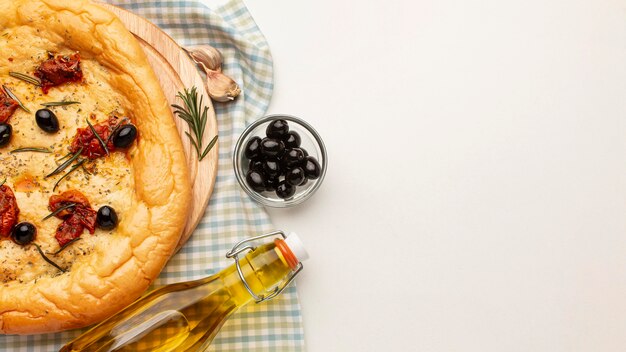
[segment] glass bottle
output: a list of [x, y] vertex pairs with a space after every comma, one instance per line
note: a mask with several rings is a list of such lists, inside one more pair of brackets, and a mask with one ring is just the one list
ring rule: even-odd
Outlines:
[[[235, 264], [210, 277], [198, 280], [168, 285], [151, 292], [116, 314], [97, 325], [63, 347], [60, 352], [79, 351], [137, 351], [201, 351], [207, 348], [228, 317], [239, 308], [252, 301], [261, 302], [278, 296], [302, 269], [302, 262], [309, 257], [296, 234], [291, 234], [288, 238], [283, 232], [279, 231], [240, 241], [226, 256], [235, 260]], [[283, 237], [255, 248], [250, 244], [254, 241], [276, 235]], [[238, 256], [246, 251], [250, 252], [242, 258]]]

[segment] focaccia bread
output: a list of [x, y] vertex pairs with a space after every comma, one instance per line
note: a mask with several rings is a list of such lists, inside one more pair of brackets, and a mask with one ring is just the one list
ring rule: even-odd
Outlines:
[[[186, 222], [191, 190], [183, 148], [167, 101], [145, 56], [136, 40], [113, 14], [86, 0], [0, 0], [0, 86], [0, 123], [11, 126], [12, 132], [9, 143], [0, 147], [0, 181], [7, 179], [0, 187], [0, 334], [27, 334], [59, 331], [93, 324], [109, 316], [137, 299], [158, 275], [174, 251]], [[117, 227], [101, 226], [95, 214], [103, 205], [113, 208], [118, 216]], [[58, 120], [58, 128], [46, 131], [36, 118], [39, 109], [49, 109]], [[24, 242], [16, 234], [15, 223], [29, 222], [36, 228], [35, 238]], [[123, 126], [134, 127], [136, 134], [128, 146], [118, 142]], [[43, 220], [56, 209], [56, 214]], [[52, 106], [41, 106], [52, 101]]]

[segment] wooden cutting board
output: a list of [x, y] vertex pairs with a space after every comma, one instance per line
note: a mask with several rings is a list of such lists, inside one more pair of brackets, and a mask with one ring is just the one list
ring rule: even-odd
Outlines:
[[[185, 89], [196, 86], [203, 97], [204, 104], [209, 107], [209, 115], [203, 142], [204, 147], [218, 134], [215, 112], [210, 98], [206, 90], [203, 78], [197, 69], [196, 65], [176, 42], [158, 27], [147, 20], [128, 11], [108, 4], [99, 4], [105, 8], [116, 14], [129, 30], [138, 40], [143, 49], [159, 80], [166, 97], [171, 105], [175, 103], [182, 106], [182, 101], [176, 97], [177, 93]], [[218, 142], [202, 161], [198, 163], [198, 157], [185, 132], [190, 132], [187, 123], [178, 117], [174, 117], [180, 135], [183, 143], [190, 172], [193, 189], [193, 198], [187, 224], [178, 246], [179, 249], [189, 238], [203, 216], [215, 183], [218, 164]]]

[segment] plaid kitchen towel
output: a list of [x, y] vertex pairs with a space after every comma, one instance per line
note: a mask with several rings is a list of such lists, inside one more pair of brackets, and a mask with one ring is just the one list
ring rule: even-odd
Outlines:
[[[127, 9], [150, 20], [169, 34], [181, 45], [210, 44], [220, 50], [224, 57], [223, 71], [237, 81], [244, 91], [235, 102], [225, 104], [215, 103], [219, 134], [219, 169], [215, 187], [206, 214], [187, 244], [170, 261], [153, 285], [158, 286], [206, 277], [231, 264], [232, 260], [227, 259], [223, 256], [238, 240], [269, 231], [273, 228], [266, 213], [240, 189], [233, 172], [231, 158], [234, 143], [247, 124], [265, 114], [273, 89], [273, 71], [272, 60], [268, 45], [244, 4], [239, 0], [223, 1], [219, 7], [209, 9], [199, 2], [189, 1], [151, 1], [109, 0], [107, 2]], [[208, 350], [213, 351], [305, 351], [301, 313], [295, 288], [291, 286], [280, 296], [274, 300], [260, 304], [252, 304], [233, 315], [224, 326]], [[0, 336], [0, 351], [56, 351], [65, 343], [77, 336], [82, 331], [69, 331], [64, 333], [27, 336]]]

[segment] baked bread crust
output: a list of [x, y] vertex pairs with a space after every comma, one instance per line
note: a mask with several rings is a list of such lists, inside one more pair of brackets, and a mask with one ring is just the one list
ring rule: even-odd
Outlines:
[[[77, 259], [66, 273], [41, 277], [28, 282], [10, 281], [0, 286], [0, 334], [27, 334], [53, 332], [86, 326], [100, 321], [126, 306], [140, 296], [158, 275], [174, 251], [186, 222], [191, 194], [191, 188], [182, 145], [169, 106], [156, 77], [139, 45], [116, 16], [88, 0], [57, 1], [43, 0], [0, 0], [0, 31], [23, 27], [35, 28], [37, 33], [69, 50], [77, 51], [84, 57], [96, 60], [107, 68], [111, 75], [109, 82], [125, 99], [122, 105], [132, 104], [132, 119], [139, 132], [139, 137], [132, 149], [130, 164], [133, 189], [123, 219], [114, 232], [100, 237], [97, 247], [86, 256]], [[40, 232], [39, 236], [54, 236]]]

